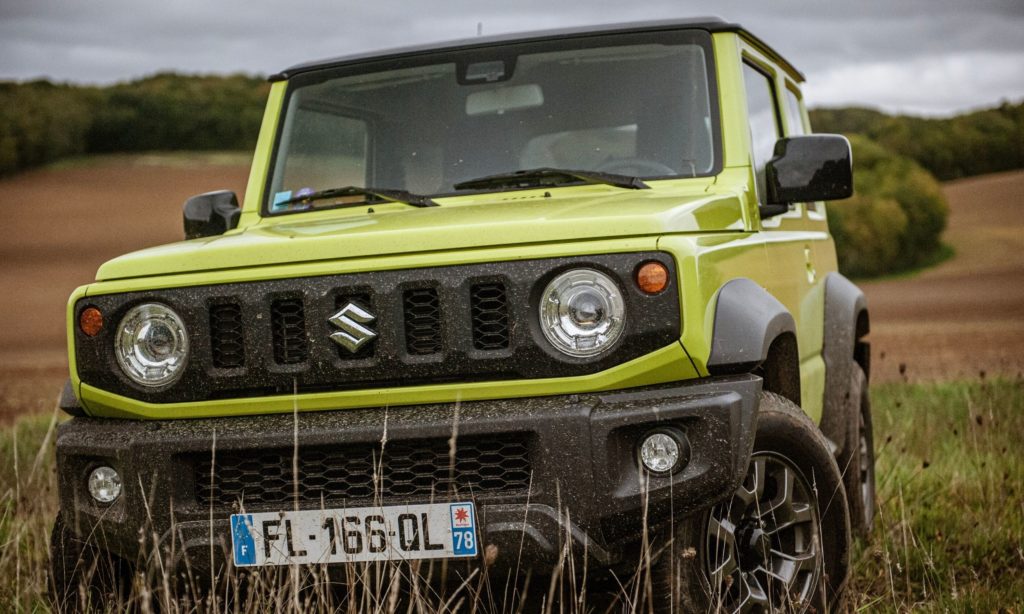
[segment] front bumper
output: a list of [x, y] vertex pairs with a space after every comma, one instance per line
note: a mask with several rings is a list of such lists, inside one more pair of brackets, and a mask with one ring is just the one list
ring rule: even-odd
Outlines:
[[[502, 475], [475, 476], [478, 492], [452, 480], [450, 495], [476, 500], [483, 543], [495, 566], [528, 564], [538, 569], [555, 563], [567, 542], [578, 559], [600, 567], [620, 564], [643, 535], [645, 525], [652, 534], [665, 531], [673, 519], [715, 503], [735, 489], [744, 475], [754, 438], [760, 378], [742, 375], [608, 393], [491, 401], [230, 418], [145, 422], [77, 417], [60, 426], [57, 443], [61, 512], [66, 523], [82, 538], [101, 536], [105, 548], [130, 561], [139, 561], [153, 545], [148, 536], [157, 536], [162, 551], [173, 554], [172, 566], [187, 563], [194, 570], [223, 565], [230, 552], [228, 517], [239, 509], [212, 495], [221, 491], [211, 483], [231, 471], [235, 485], [244, 471], [223, 469], [221, 459], [260, 458], [265, 472], [276, 457], [266, 451], [288, 450], [288, 465], [306, 462], [311, 457], [383, 446], [385, 453], [373, 452], [381, 474], [387, 478], [388, 449], [413, 449], [422, 442], [474, 441], [474, 437], [523, 442], [529, 473], [528, 488], [501, 491]], [[638, 467], [637, 447], [640, 436], [654, 427], [671, 427], [684, 434], [689, 446], [689, 462], [672, 476], [646, 478]], [[324, 498], [324, 493], [353, 492], [322, 485], [311, 491], [304, 482], [304, 493], [320, 493], [320, 499], [300, 496], [299, 507], [308, 508], [425, 502], [416, 489], [368, 500]], [[106, 463], [121, 473], [124, 492], [112, 505], [100, 505], [89, 496], [86, 484], [90, 470]], [[294, 509], [296, 501], [258, 501], [244, 506], [248, 512]], [[197, 465], [212, 462], [210, 491]], [[324, 474], [345, 481], [353, 464], [344, 471]], [[260, 475], [248, 475], [261, 490]], [[457, 457], [452, 472], [463, 470]], [[296, 441], [299, 455], [291, 459]], [[282, 478], [279, 472], [265, 480]]]

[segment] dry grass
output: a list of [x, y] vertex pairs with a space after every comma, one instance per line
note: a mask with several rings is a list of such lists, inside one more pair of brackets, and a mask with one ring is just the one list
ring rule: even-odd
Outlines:
[[[1024, 611], [1024, 457], [1018, 450], [1024, 431], [1024, 383], [1018, 379], [917, 385], [888, 383], [873, 390], [878, 454], [879, 510], [873, 542], [857, 550], [848, 605], [854, 611]], [[238, 577], [229, 577], [205, 605], [175, 599], [164, 584], [160, 556], [150, 561], [123, 602], [106, 602], [112, 612], [131, 602], [142, 611], [185, 612], [213, 611], [462, 612], [571, 612], [644, 611], [653, 585], [646, 565], [640, 562], [636, 576], [597, 585], [580, 577], [581, 564], [567, 549], [555, 575], [524, 577], [511, 584], [491, 581], [477, 573], [462, 577], [452, 566], [444, 593], [436, 587], [441, 565], [424, 565], [416, 570], [385, 564], [346, 567], [329, 576], [324, 568], [264, 570], [247, 581], [264, 590], [242, 592]], [[9, 467], [0, 477], [0, 611], [46, 612], [47, 553], [50, 525], [57, 509], [52, 447], [57, 415], [24, 417], [0, 433], [0, 454]], [[143, 534], [143, 540], [156, 541], [156, 536]]]

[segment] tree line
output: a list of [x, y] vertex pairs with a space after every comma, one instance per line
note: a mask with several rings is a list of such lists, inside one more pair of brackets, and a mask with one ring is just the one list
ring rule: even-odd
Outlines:
[[809, 112], [814, 131], [862, 135], [895, 153], [910, 158], [941, 180], [948, 180], [994, 172], [1024, 168], [1024, 103], [1013, 104], [1004, 102], [998, 106], [945, 118], [926, 118], [902, 115], [889, 115], [877, 110], [862, 108], [819, 108]]
[[269, 86], [265, 79], [243, 75], [221, 76], [197, 76], [163, 73], [139, 80], [104, 87], [57, 84], [42, 80], [23, 83], [0, 82], [0, 176], [54, 161], [64, 157], [83, 154], [167, 150], [248, 150], [254, 148]]

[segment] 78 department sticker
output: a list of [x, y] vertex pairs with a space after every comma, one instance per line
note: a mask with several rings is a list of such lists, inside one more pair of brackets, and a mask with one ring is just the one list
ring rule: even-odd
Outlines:
[[451, 527], [453, 546], [453, 555], [458, 556], [473, 556], [477, 554], [476, 524], [474, 514], [474, 505], [466, 503], [458, 503], [450, 505]]

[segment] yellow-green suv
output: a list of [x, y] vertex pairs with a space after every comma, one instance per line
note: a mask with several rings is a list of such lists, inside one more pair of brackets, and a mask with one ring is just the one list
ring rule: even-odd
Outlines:
[[649, 565], [659, 608], [755, 611], [780, 607], [833, 609], [843, 593], [852, 534], [868, 532], [873, 508], [873, 457], [868, 396], [868, 314], [862, 292], [838, 273], [823, 202], [851, 195], [851, 151], [843, 136], [811, 134], [801, 96], [802, 75], [767, 45], [737, 25], [711, 19], [643, 23], [485, 38], [300, 64], [274, 76], [243, 205], [227, 191], [199, 195], [184, 204], [186, 241], [129, 254], [102, 265], [95, 283], [76, 289], [67, 306], [71, 375], [61, 406], [75, 417], [61, 426], [57, 443], [61, 506], [53, 537], [54, 598], [67, 609], [86, 605], [157, 568], [209, 585], [243, 568], [298, 565], [335, 570], [363, 562], [442, 559], [448, 575], [573, 572], [597, 568], [623, 574]]

